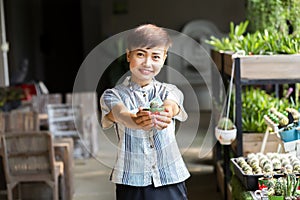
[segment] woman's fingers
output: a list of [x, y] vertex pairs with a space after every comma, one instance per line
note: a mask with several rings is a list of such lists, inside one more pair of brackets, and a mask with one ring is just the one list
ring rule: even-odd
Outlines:
[[162, 112], [158, 112], [152, 113], [146, 110], [147, 111], [140, 109], [139, 110], [132, 118], [137, 125], [139, 126], [144, 130], [149, 130], [154, 127], [159, 130], [166, 129], [171, 122], [172, 120], [172, 117], [170, 111], [166, 110]]
[[139, 110], [138, 114], [137, 112], [134, 118], [132, 118], [136, 124], [143, 128], [144, 129], [148, 129], [153, 127], [153, 116], [150, 115], [152, 114], [148, 111]]
[[155, 127], [159, 130], [161, 130], [167, 128], [170, 123], [171, 123], [172, 119], [172, 118], [169, 112], [159, 112], [161, 113], [157, 113], [154, 115], [154, 119]]
[[163, 122], [159, 121], [156, 121], [154, 126], [155, 126], [156, 129], [160, 130], [164, 129], [168, 127], [168, 123]]

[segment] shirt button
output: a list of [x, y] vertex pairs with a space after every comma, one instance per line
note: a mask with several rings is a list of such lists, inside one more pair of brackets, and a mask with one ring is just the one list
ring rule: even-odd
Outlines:
[[155, 165], [154, 166], [153, 164], [152, 169], [155, 169]]
[[145, 94], [144, 92], [143, 97], [146, 97], [146, 93]]
[[154, 148], [154, 145], [152, 144], [151, 143], [150, 148]]

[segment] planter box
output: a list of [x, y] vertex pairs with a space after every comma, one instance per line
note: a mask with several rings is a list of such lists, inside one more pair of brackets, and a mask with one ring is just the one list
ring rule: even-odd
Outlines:
[[[264, 133], [243, 133], [243, 156], [247, 156], [250, 153], [256, 153], [260, 152], [264, 135]], [[274, 134], [270, 134], [265, 148], [265, 152], [263, 153], [270, 152], [277, 152], [278, 146], [280, 144], [276, 135]], [[235, 141], [232, 145], [233, 149], [235, 150], [237, 146], [237, 140], [235, 140]]]
[[219, 71], [223, 70], [222, 69], [222, 61], [223, 53], [217, 52], [219, 51], [212, 50], [211, 53], [211, 57], [214, 62], [216, 65]]
[[[291, 55], [260, 55], [244, 56], [240, 56], [240, 73], [241, 79], [252, 79], [256, 80], [271, 79], [300, 79], [300, 54], [293, 54]], [[231, 72], [233, 63], [232, 54], [224, 53], [224, 72], [229, 75], [231, 75]], [[217, 56], [213, 56], [217, 58]], [[222, 55], [221, 53], [218, 54]]]

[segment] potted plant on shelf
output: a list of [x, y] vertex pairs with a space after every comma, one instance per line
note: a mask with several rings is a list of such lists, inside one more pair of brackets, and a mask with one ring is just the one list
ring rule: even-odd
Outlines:
[[237, 131], [235, 126], [231, 119], [227, 117], [223, 117], [219, 120], [218, 124], [215, 128], [215, 135], [217, 139], [220, 143], [220, 144], [225, 145], [229, 145], [235, 140]]
[[300, 179], [296, 177], [296, 175], [292, 173], [285, 173], [283, 177], [278, 177], [280, 178], [275, 179], [275, 183], [273, 187], [269, 188], [268, 189], [268, 195], [270, 200], [296, 200], [300, 198], [298, 194], [297, 193], [297, 187], [298, 189]]

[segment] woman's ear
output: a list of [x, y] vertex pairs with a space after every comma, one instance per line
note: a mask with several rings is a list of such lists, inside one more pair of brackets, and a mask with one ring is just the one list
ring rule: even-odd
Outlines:
[[130, 62], [130, 53], [129, 49], [126, 49], [126, 56], [127, 62]]
[[168, 51], [168, 49], [167, 47], [164, 51], [164, 62], [166, 60]]
[[164, 61], [165, 61], [167, 57], [167, 53], [165, 53], [164, 57]]

